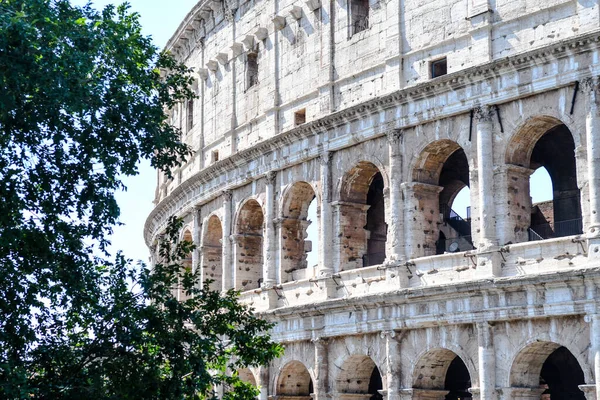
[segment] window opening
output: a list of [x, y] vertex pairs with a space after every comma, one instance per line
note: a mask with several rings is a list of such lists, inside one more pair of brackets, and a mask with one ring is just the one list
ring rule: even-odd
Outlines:
[[445, 396], [445, 400], [459, 400], [468, 398], [472, 398], [472, 394], [468, 390], [471, 386], [470, 376], [466, 366], [460, 357], [456, 356], [451, 363], [446, 374], [444, 389], [451, 391]]
[[369, 0], [350, 0], [350, 30], [351, 28], [350, 36], [365, 30], [369, 28]]
[[191, 130], [194, 124], [194, 101], [193, 99], [189, 99], [187, 103], [187, 131]]
[[447, 60], [445, 56], [444, 58], [439, 60], [433, 61], [431, 63], [431, 78], [435, 78], [447, 74]]
[[258, 84], [258, 57], [257, 53], [248, 53], [246, 57], [246, 67], [247, 89]]
[[530, 225], [528, 231], [528, 240], [538, 240], [582, 234], [582, 218], [580, 202], [580, 193], [576, 177], [575, 148], [571, 133], [564, 124], [551, 129], [538, 140], [533, 149], [530, 160], [530, 168], [536, 169], [536, 173], [531, 175], [529, 192], [532, 201]]
[[213, 150], [211, 154], [211, 162], [213, 163], [219, 161], [219, 151], [217, 150]]
[[369, 207], [367, 211], [367, 222], [364, 228], [368, 231], [367, 252], [363, 257], [363, 266], [377, 265], [382, 264], [385, 260], [386, 255], [385, 251], [385, 247], [387, 236], [387, 225], [385, 221], [385, 209], [383, 192], [384, 188], [384, 182], [381, 173], [377, 172], [373, 178], [367, 194], [367, 204]]
[[471, 234], [470, 201], [469, 177], [468, 162], [463, 149], [459, 148], [450, 155], [443, 164], [438, 184], [443, 188], [439, 195], [439, 206], [440, 218], [443, 223], [440, 227], [437, 240], [435, 244], [436, 254], [442, 254], [448, 252], [452, 253], [471, 250], [474, 248]]
[[297, 126], [304, 124], [306, 121], [306, 109], [302, 109], [297, 111], [294, 113], [294, 125]]

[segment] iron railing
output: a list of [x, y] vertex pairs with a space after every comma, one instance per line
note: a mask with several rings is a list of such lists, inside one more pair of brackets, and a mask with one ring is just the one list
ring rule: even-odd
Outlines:
[[528, 229], [528, 237], [529, 241], [534, 241], [575, 235], [582, 234], [582, 218], [563, 221], [558, 221], [554, 223], [554, 230], [550, 224], [547, 224], [532, 226]]

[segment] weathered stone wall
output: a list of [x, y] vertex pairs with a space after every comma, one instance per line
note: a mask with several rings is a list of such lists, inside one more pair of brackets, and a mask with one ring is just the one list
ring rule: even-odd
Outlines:
[[[568, 0], [521, 0], [369, 1], [359, 30], [354, 27], [359, 0], [225, 2], [201, 1], [189, 14], [167, 47], [197, 72], [192, 128], [188, 131], [189, 105], [178, 105], [171, 113], [171, 123], [183, 127], [184, 139], [197, 153], [168, 180], [159, 173], [155, 208], [146, 223], [145, 239], [153, 248], [170, 215], [184, 216], [186, 236], [201, 246], [185, 260], [188, 266], [201, 269], [204, 279], [214, 279], [213, 289], [242, 289], [242, 301], [276, 324], [271, 334], [287, 348], [283, 357], [268, 366], [241, 371], [241, 376], [261, 386], [261, 400], [274, 396], [279, 400], [422, 399], [469, 398], [489, 400], [538, 399], [547, 388], [554, 398], [600, 398], [600, 317], [598, 312], [600, 235], [600, 63], [600, 12], [597, 2]], [[532, 210], [529, 178], [533, 171], [544, 164], [553, 171], [555, 201], [569, 195], [552, 220], [580, 224], [553, 238], [531, 241]], [[448, 220], [457, 191], [465, 186], [470, 187], [471, 227]], [[307, 234], [309, 204], [317, 203], [318, 246]], [[445, 254], [439, 243], [445, 237], [475, 247]], [[447, 74], [431, 80], [431, 62], [447, 57]], [[248, 61], [257, 55], [257, 80], [249, 82]], [[315, 268], [306, 264], [306, 252], [314, 246], [319, 260]]]

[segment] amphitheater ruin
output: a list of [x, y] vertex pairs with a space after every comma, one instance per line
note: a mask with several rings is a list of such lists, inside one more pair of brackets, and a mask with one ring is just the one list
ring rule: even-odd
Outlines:
[[[276, 323], [272, 337], [286, 346], [284, 356], [267, 366], [239, 371], [243, 378], [260, 386], [260, 400], [477, 399], [600, 399], [600, 8], [597, 0], [202, 0], [188, 13], [166, 48], [194, 70], [196, 98], [170, 111], [170, 121], [183, 130], [183, 138], [195, 151], [194, 157], [174, 172], [173, 180], [159, 174], [154, 209], [145, 223], [145, 241], [153, 249], [171, 214], [185, 218], [183, 236], [199, 245], [186, 261], [217, 289], [239, 289], [242, 301], [252, 305], [261, 316]], [[552, 181], [552, 200], [533, 205], [529, 176], [543, 167]], [[469, 215], [456, 211], [455, 198], [468, 187]]]

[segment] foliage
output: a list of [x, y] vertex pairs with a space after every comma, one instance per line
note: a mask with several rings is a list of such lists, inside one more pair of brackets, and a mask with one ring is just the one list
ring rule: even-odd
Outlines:
[[[96, 246], [103, 252], [108, 244], [106, 237], [118, 222], [119, 210], [114, 197], [115, 190], [124, 189], [120, 177], [137, 174], [137, 163], [142, 156], [150, 159], [153, 166], [167, 172], [191, 155], [190, 149], [179, 140], [180, 132], [168, 124], [164, 110], [192, 97], [190, 71], [167, 54], [159, 53], [148, 37], [142, 36], [137, 14], [128, 13], [128, 6], [109, 6], [99, 13], [90, 6], [74, 7], [66, 0], [0, 0], [0, 398], [194, 398], [223, 374], [223, 364], [232, 356], [240, 363], [259, 363], [279, 351], [260, 333], [269, 326], [251, 318], [251, 311], [237, 304], [234, 292], [222, 297], [203, 288], [196, 293], [192, 274], [181, 277], [193, 298], [180, 304], [166, 293], [176, 274], [177, 258], [173, 256], [152, 275], [142, 266], [135, 267], [120, 256], [112, 263], [93, 258]], [[179, 244], [172, 249], [177, 255], [186, 244]], [[138, 283], [139, 292], [131, 291], [130, 283]]]

